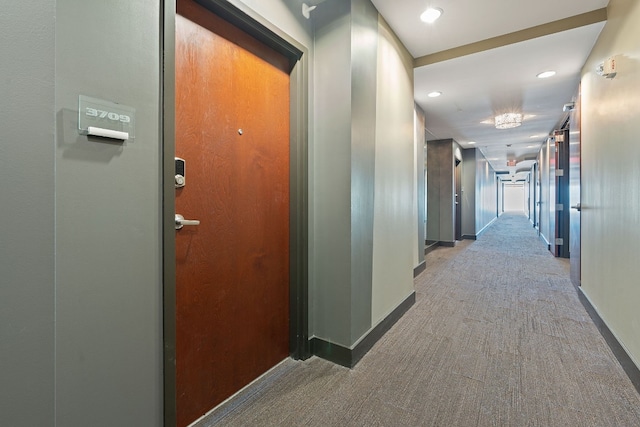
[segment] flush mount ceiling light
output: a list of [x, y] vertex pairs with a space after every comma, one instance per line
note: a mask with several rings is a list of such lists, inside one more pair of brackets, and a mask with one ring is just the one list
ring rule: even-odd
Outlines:
[[473, 145], [477, 143], [475, 141], [471, 141], [467, 143], [470, 145]]
[[442, 92], [438, 91], [435, 91], [428, 93], [427, 96], [433, 98], [438, 97], [442, 95]]
[[537, 78], [543, 79], [551, 77], [555, 75], [556, 73], [555, 71], [551, 70], [547, 71], [545, 71], [538, 74], [537, 73]]
[[442, 14], [443, 10], [439, 8], [428, 8], [426, 11], [421, 14], [420, 19], [424, 22], [428, 23], [432, 23], [436, 21]]
[[517, 127], [522, 124], [522, 114], [518, 113], [505, 113], [500, 115], [495, 116], [495, 127], [498, 129], [508, 129]]

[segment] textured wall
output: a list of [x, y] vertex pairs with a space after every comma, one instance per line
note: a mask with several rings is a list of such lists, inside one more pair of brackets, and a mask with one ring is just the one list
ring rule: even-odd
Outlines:
[[[634, 360], [640, 367], [640, 310], [638, 310], [640, 265], [637, 261], [640, 248], [640, 146], [637, 139], [640, 134], [640, 50], [640, 2], [633, 0], [611, 0], [608, 10], [608, 20], [582, 72], [582, 209], [581, 213], [582, 231], [582, 283], [583, 289], [600, 315]], [[595, 74], [596, 66], [607, 58], [618, 54], [618, 75], [613, 79], [605, 79]]]
[[55, 2], [46, 0], [38, 2], [4, 2], [0, 16], [0, 96], [0, 127], [2, 133], [0, 147], [0, 307], [0, 424], [8, 426], [52, 426], [54, 415], [54, 156], [55, 143], [54, 76]]
[[375, 155], [375, 192], [373, 246], [372, 325], [376, 324], [383, 319], [413, 292], [413, 276], [415, 239], [418, 234], [418, 222], [415, 186], [416, 182], [414, 171], [415, 163], [414, 127], [413, 74], [412, 58], [384, 21], [380, 18], [379, 29], [377, 67], [378, 71]]

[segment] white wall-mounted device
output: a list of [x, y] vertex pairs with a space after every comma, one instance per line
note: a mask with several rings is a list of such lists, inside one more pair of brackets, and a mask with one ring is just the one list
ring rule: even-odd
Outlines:
[[611, 79], [615, 77], [618, 71], [618, 59], [616, 55], [607, 59], [602, 63], [599, 64], [596, 70], [597, 74], [609, 79]]

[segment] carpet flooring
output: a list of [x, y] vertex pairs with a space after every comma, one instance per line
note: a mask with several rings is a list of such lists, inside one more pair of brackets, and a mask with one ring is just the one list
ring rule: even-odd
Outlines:
[[197, 426], [592, 426], [640, 426], [640, 397], [582, 306], [570, 281], [568, 260], [554, 258], [538, 238], [525, 216], [505, 213], [476, 241], [462, 241], [453, 248], [440, 247], [426, 256], [427, 269], [415, 279], [416, 303], [364, 357], [354, 369], [350, 370], [315, 357], [305, 361], [286, 360], [248, 388], [198, 422]]

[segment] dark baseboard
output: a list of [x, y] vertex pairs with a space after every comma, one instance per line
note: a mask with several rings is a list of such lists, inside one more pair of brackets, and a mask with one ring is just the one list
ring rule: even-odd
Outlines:
[[424, 254], [425, 256], [429, 253], [436, 249], [440, 244], [440, 242], [436, 241], [427, 241], [426, 245], [425, 246], [425, 250]]
[[449, 247], [455, 247], [456, 243], [455, 241], [451, 242], [447, 242], [441, 241], [440, 244], [440, 246]]
[[541, 240], [547, 245], [547, 250], [551, 251], [551, 245], [550, 243], [542, 233], [539, 234]]
[[375, 327], [352, 349], [336, 344], [328, 342], [316, 337], [311, 339], [311, 349], [314, 355], [349, 368], [353, 368], [359, 361], [373, 346], [413, 305], [416, 299], [415, 292], [412, 292], [403, 302]]
[[310, 340], [310, 345], [312, 354], [324, 359], [343, 366], [351, 368], [352, 366], [352, 350], [338, 344], [335, 344], [315, 337]]
[[424, 261], [422, 261], [418, 266], [414, 268], [413, 275], [414, 279], [415, 278], [421, 273], [426, 270], [426, 262]]
[[477, 236], [475, 235], [463, 235], [462, 238], [462, 240], [477, 240]]
[[635, 364], [623, 347], [597, 312], [582, 290], [582, 288], [577, 287], [576, 289], [579, 299], [615, 356], [623, 369], [638, 392], [640, 393], [640, 369]]

